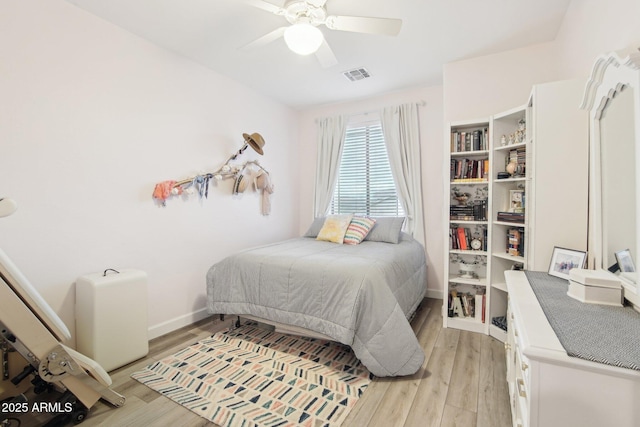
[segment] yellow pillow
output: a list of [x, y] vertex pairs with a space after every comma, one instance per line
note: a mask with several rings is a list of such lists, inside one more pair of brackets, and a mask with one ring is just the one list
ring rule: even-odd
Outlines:
[[342, 244], [344, 239], [345, 234], [353, 216], [354, 215], [331, 215], [326, 217], [325, 221], [316, 239], [317, 240], [327, 241]]

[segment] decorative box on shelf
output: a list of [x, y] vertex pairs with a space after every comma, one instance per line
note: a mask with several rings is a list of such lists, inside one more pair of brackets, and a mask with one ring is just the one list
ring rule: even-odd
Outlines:
[[622, 306], [622, 283], [613, 273], [602, 270], [574, 269], [569, 270], [569, 284], [567, 294], [571, 297], [584, 303], [600, 304], [618, 306]]

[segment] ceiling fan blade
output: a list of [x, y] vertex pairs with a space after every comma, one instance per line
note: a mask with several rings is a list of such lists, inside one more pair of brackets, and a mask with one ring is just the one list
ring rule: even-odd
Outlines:
[[306, 3], [312, 6], [320, 8], [325, 6], [327, 0], [306, 0]]
[[246, 51], [261, 47], [270, 43], [274, 41], [283, 36], [285, 31], [289, 27], [280, 27], [275, 30], [239, 48], [241, 51]]
[[375, 34], [379, 34], [395, 36], [399, 33], [402, 26], [402, 20], [398, 19], [366, 17], [346, 16], [328, 16], [324, 24], [330, 29], [335, 30]]
[[329, 45], [325, 39], [323, 41], [319, 48], [315, 53], [316, 57], [320, 63], [323, 68], [328, 68], [338, 63], [338, 61]]
[[264, 0], [242, 0], [246, 3], [254, 7], [273, 13], [277, 15], [284, 15], [285, 9]]

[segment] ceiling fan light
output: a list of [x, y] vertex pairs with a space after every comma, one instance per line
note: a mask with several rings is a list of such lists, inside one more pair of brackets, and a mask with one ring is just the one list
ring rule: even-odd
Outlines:
[[308, 23], [300, 23], [289, 26], [285, 31], [284, 38], [286, 43], [290, 50], [300, 55], [308, 55], [316, 52], [319, 48], [323, 41], [323, 36], [321, 31], [316, 27]]

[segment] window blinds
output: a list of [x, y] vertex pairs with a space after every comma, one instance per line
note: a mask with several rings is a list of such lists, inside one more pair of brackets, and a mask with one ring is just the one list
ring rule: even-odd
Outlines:
[[379, 121], [370, 124], [352, 126], [347, 128], [337, 184], [334, 193], [331, 208], [332, 214], [342, 214], [351, 213], [370, 216], [403, 216], [404, 213], [398, 199], [397, 192], [390, 168], [381, 125]]

